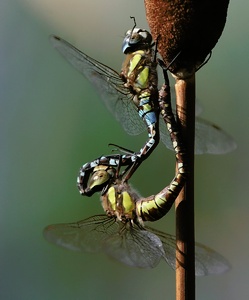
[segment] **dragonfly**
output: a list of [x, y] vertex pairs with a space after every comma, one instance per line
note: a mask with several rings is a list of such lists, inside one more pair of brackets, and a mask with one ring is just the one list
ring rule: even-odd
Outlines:
[[[126, 57], [120, 74], [111, 68], [92, 58], [58, 36], [52, 35], [50, 41], [54, 48], [93, 85], [98, 92], [101, 100], [121, 124], [126, 132], [131, 135], [139, 135], [147, 129], [149, 139], [145, 145], [133, 158], [134, 162], [137, 158], [148, 156], [153, 151], [159, 140], [158, 125], [160, 129], [160, 139], [169, 149], [173, 150], [171, 140], [165, 129], [164, 121], [160, 117], [158, 123], [158, 113], [157, 92], [157, 79], [156, 64], [154, 58], [152, 38], [149, 32], [145, 30], [137, 28], [133, 28], [133, 30], [128, 30], [125, 36], [122, 49]], [[236, 148], [236, 144], [230, 136], [216, 125], [200, 118], [196, 117], [195, 153], [198, 154], [208, 153], [213, 154], [223, 154], [231, 151]], [[135, 54], [138, 44], [142, 52], [148, 51], [146, 58], [148, 60], [142, 67], [141, 72], [137, 70], [133, 72], [133, 65], [130, 65], [129, 56], [133, 55], [134, 61], [130, 60], [135, 63]], [[139, 86], [149, 82], [151, 90], [149, 95], [147, 86], [139, 91]], [[129, 75], [137, 75], [136, 80], [130, 80]], [[141, 54], [137, 53], [141, 57], [136, 60], [142, 63]], [[143, 76], [143, 80], [139, 81]]]
[[[167, 192], [169, 191], [165, 189], [155, 196], [150, 196], [146, 198], [142, 198], [127, 182], [123, 182], [121, 178], [117, 177], [115, 168], [108, 166], [103, 166], [99, 165], [93, 172], [90, 182], [102, 188], [101, 199], [102, 205], [106, 213], [101, 215], [95, 215], [84, 220], [77, 222], [62, 224], [55, 224], [47, 226], [44, 230], [44, 236], [47, 241], [69, 250], [94, 253], [102, 252], [114, 259], [128, 266], [147, 269], [156, 267], [161, 260], [165, 260], [174, 270], [176, 267], [175, 259], [176, 245], [176, 238], [172, 235], [144, 225], [144, 220], [149, 220], [154, 221], [153, 216], [160, 217], [162, 207], [155, 206], [150, 204], [160, 203], [159, 199], [166, 199]], [[230, 269], [230, 264], [222, 255], [210, 248], [196, 242], [195, 247], [195, 275], [199, 276], [224, 273]], [[142, 209], [145, 213], [145, 206], [151, 213], [140, 214], [141, 203], [147, 203]], [[102, 187], [104, 182], [105, 188]]]
[[[160, 90], [158, 102], [161, 108], [163, 118], [169, 133], [175, 154], [177, 169], [175, 176], [169, 185], [156, 195], [146, 198], [138, 197], [133, 193], [128, 184], [126, 174], [132, 166], [127, 159], [127, 152], [133, 153], [126, 149], [126, 155], [114, 154], [106, 156], [102, 156], [94, 160], [83, 165], [79, 173], [77, 180], [77, 185], [81, 195], [91, 196], [96, 192], [101, 192], [103, 209], [111, 215], [115, 212], [115, 216], [121, 221], [126, 218], [133, 219], [136, 215], [136, 222], [151, 221], [155, 221], [161, 218], [169, 211], [184, 185], [187, 177], [186, 151], [183, 139], [178, 129], [178, 125], [172, 110], [171, 104], [170, 89], [168, 79], [167, 71], [164, 70], [165, 82]], [[126, 197], [128, 192], [131, 196], [132, 200], [121, 201], [123, 205], [128, 203], [128, 210], [124, 207], [117, 204], [113, 195], [117, 194], [122, 195], [125, 193]], [[121, 168], [127, 164], [129, 166], [120, 174]]]

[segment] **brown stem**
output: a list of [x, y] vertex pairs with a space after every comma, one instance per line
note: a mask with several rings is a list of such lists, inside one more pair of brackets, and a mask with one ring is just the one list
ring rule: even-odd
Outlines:
[[193, 76], [187, 79], [176, 79], [175, 90], [176, 88], [176, 97], [177, 115], [182, 134], [186, 144], [187, 168], [189, 172], [185, 186], [182, 190], [175, 203], [176, 213], [176, 300], [195, 300], [195, 264], [194, 241], [194, 159], [194, 148], [195, 126], [195, 74]]

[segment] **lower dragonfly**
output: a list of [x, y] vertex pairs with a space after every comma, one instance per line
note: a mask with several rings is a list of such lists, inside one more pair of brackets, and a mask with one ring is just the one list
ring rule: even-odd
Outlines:
[[[102, 252], [122, 263], [132, 267], [145, 268], [155, 268], [162, 258], [174, 269], [176, 268], [175, 260], [176, 242], [175, 236], [163, 232], [144, 225], [144, 221], [148, 220], [153, 221], [158, 219], [170, 208], [177, 185], [173, 186], [174, 179], [169, 186], [156, 195], [145, 198], [141, 197], [134, 189], [129, 186], [127, 182], [123, 182], [122, 178], [114, 167], [99, 165], [94, 168], [88, 183], [88, 189], [102, 190], [101, 197], [103, 207], [107, 215], [96, 215], [78, 222], [65, 224], [56, 224], [47, 226], [44, 230], [44, 237], [50, 242], [67, 249], [76, 251], [96, 253]], [[219, 274], [228, 271], [230, 267], [229, 262], [221, 255], [215, 251], [201, 244], [195, 243], [195, 270], [196, 276], [200, 276], [214, 274]]]
[[[121, 74], [85, 54], [66, 41], [59, 37], [52, 35], [50, 40], [54, 48], [58, 50], [63, 57], [90, 81], [98, 92], [101, 98], [107, 107], [115, 116], [122, 125], [126, 132], [132, 135], [137, 135], [143, 132], [147, 127], [149, 139], [143, 148], [132, 157], [134, 161], [138, 158], [144, 158], [150, 154], [156, 146], [159, 138], [158, 127], [158, 116], [160, 109], [158, 107], [157, 74], [155, 56], [153, 48], [152, 38], [149, 32], [143, 29], [133, 28], [132, 30], [128, 30], [124, 39], [122, 49], [124, 54], [126, 54], [126, 58], [122, 68]], [[214, 154], [221, 154], [229, 152], [236, 148], [236, 144], [231, 137], [217, 126], [196, 116], [196, 125], [195, 154], [209, 153]], [[171, 139], [165, 132], [165, 125], [160, 126], [160, 136], [162, 141], [168, 148], [172, 149]]]

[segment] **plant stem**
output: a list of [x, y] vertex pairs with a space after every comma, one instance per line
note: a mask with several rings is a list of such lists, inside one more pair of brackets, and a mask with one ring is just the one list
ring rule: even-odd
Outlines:
[[186, 79], [176, 79], [175, 89], [176, 91], [176, 104], [178, 121], [185, 143], [186, 147], [188, 175], [185, 186], [178, 197], [175, 204], [176, 214], [176, 294], [176, 300], [195, 300], [195, 260], [194, 245], [195, 241], [194, 220], [194, 149], [195, 127], [195, 74], [191, 77]]

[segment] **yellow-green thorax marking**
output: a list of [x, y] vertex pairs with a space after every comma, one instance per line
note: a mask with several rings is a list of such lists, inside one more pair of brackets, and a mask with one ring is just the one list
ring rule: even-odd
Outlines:
[[111, 216], [115, 216], [118, 220], [122, 221], [126, 221], [127, 219], [131, 220], [135, 219], [136, 214], [135, 210], [136, 206], [135, 202], [138, 197], [135, 192], [131, 190], [129, 185], [127, 183], [123, 183], [120, 179], [116, 179], [115, 181], [109, 188], [101, 197], [102, 203], [103, 208], [107, 214], [107, 215]]

